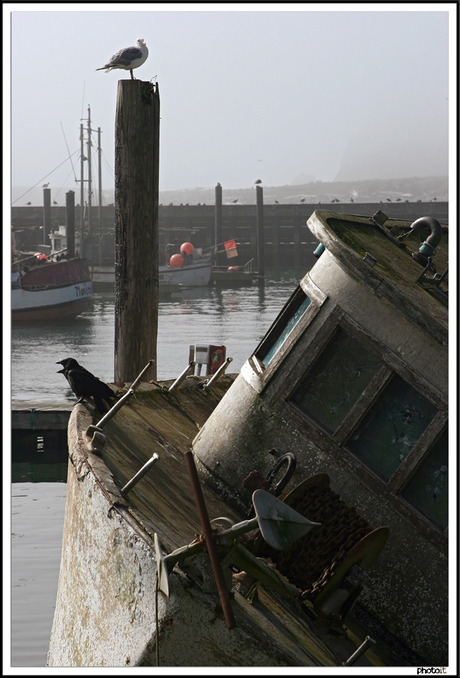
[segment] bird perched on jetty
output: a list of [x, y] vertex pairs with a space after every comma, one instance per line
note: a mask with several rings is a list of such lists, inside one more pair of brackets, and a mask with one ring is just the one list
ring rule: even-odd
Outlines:
[[84, 368], [74, 358], [67, 358], [55, 363], [63, 365], [63, 369], [58, 371], [58, 373], [63, 373], [67, 380], [73, 392], [78, 398], [77, 403], [83, 401], [85, 398], [92, 397], [99, 412], [104, 415], [107, 411], [104, 401], [112, 407], [111, 399], [116, 396], [110, 387]]
[[137, 46], [133, 46], [122, 49], [112, 56], [110, 60], [102, 67], [95, 70], [105, 70], [108, 72], [114, 69], [120, 69], [129, 70], [131, 75], [131, 79], [135, 79], [132, 72], [134, 68], [138, 68], [146, 61], [149, 51], [143, 38], [138, 38], [136, 42]]
[[254, 184], [260, 184], [263, 182], [259, 179], [255, 181]]

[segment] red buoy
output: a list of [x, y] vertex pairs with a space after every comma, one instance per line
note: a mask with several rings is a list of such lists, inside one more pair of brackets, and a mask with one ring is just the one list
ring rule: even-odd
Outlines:
[[193, 244], [189, 243], [190, 242], [186, 242], [181, 245], [180, 249], [180, 253], [184, 256], [192, 254], [194, 248]]
[[236, 272], [240, 269], [239, 268], [238, 266], [231, 266], [233, 267], [229, 267], [228, 270], [230, 272]]
[[35, 255], [37, 261], [41, 263], [42, 262], [48, 261], [48, 257], [43, 253], [39, 252], [36, 252]]
[[169, 262], [171, 267], [182, 267], [184, 262], [184, 259], [181, 254], [177, 254], [172, 255]]

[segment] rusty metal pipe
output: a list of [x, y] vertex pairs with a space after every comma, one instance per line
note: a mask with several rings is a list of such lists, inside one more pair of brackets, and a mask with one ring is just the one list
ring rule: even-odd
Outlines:
[[190, 450], [184, 453], [184, 457], [189, 475], [200, 520], [217, 587], [223, 610], [227, 626], [230, 629], [234, 628], [236, 624], [231, 605], [228, 591], [226, 587], [223, 573], [221, 565], [213, 538], [212, 530], [194, 460], [192, 452]]

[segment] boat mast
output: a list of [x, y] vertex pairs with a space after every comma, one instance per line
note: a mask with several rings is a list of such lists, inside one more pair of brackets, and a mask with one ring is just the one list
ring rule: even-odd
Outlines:
[[81, 172], [80, 185], [80, 198], [81, 232], [81, 242], [80, 249], [83, 249], [84, 218], [84, 138], [83, 123], [80, 126], [80, 139], [81, 145], [80, 160], [81, 158], [80, 167]]
[[91, 213], [92, 201], [92, 189], [91, 166], [91, 125], [90, 108], [88, 105], [88, 115], [87, 126], [88, 130], [87, 147], [88, 173], [88, 233], [90, 242], [91, 242], [92, 232], [92, 217]]
[[101, 144], [101, 129], [102, 128], [98, 127], [98, 149], [97, 147], [98, 155], [98, 196], [99, 228], [102, 234], [102, 181], [101, 158], [102, 153]]

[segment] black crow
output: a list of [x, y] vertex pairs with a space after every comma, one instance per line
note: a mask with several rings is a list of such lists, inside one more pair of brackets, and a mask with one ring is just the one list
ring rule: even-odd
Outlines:
[[78, 403], [86, 398], [92, 397], [98, 410], [101, 414], [105, 414], [107, 411], [104, 401], [112, 408], [112, 403], [110, 399], [116, 396], [110, 387], [84, 368], [74, 358], [67, 358], [55, 363], [63, 365], [63, 369], [58, 371], [58, 373], [63, 373], [67, 380], [73, 392], [78, 398]]

